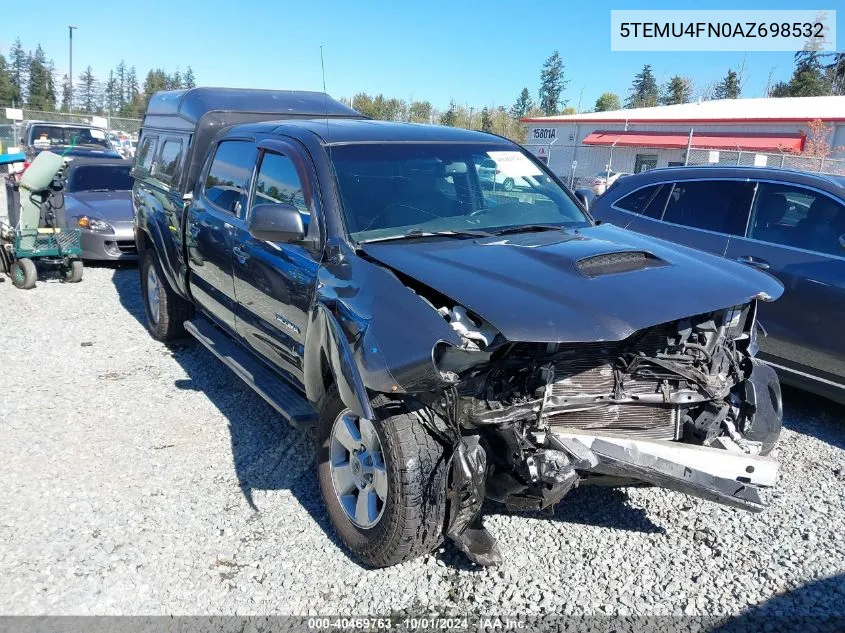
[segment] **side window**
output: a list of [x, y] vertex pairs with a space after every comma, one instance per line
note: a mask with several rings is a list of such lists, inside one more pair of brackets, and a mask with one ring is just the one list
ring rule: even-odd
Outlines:
[[305, 200], [303, 185], [292, 161], [284, 155], [267, 152], [263, 156], [259, 169], [252, 202], [252, 206], [265, 203], [274, 203], [289, 204], [295, 206], [300, 214], [307, 234], [311, 233], [310, 221], [311, 217], [310, 210]]
[[182, 152], [182, 140], [174, 138], [167, 138], [162, 145], [157, 166], [156, 177], [165, 182], [171, 182], [176, 178], [180, 163]]
[[713, 181], [676, 182], [669, 196], [663, 217], [664, 221], [694, 228], [735, 235], [744, 235], [756, 183], [742, 181], [712, 180]]
[[142, 140], [135, 158], [134, 169], [139, 175], [149, 175], [155, 152], [157, 145], [158, 137], [145, 135]]
[[832, 255], [843, 255], [838, 239], [845, 231], [845, 205], [822, 193], [790, 185], [771, 183], [760, 183], [754, 207], [748, 236], [753, 239], [796, 247]]
[[213, 204], [219, 208], [237, 215], [244, 206], [246, 202], [249, 181], [257, 154], [257, 149], [251, 141], [233, 141], [222, 141], [218, 146], [206, 177], [204, 185], [204, 195]]
[[615, 204], [618, 208], [628, 211], [648, 216], [656, 219], [660, 219], [664, 209], [668, 195], [672, 187], [672, 184], [657, 184], [640, 189], [618, 200]]

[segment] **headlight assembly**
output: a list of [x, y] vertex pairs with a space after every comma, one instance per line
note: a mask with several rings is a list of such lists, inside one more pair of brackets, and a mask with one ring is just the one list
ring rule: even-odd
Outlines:
[[110, 224], [103, 220], [86, 216], [81, 216], [76, 219], [77, 226], [83, 229], [87, 229], [95, 232], [104, 233], [114, 233], [113, 227]]

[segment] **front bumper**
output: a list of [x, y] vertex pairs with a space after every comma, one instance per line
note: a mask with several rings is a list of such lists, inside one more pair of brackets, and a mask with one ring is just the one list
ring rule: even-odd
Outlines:
[[577, 456], [576, 469], [582, 473], [593, 473], [635, 479], [726, 505], [752, 511], [760, 511], [765, 507], [759, 495], [759, 488], [773, 487], [777, 479], [778, 463], [773, 458], [664, 440], [643, 440], [601, 435], [590, 435], [581, 433], [555, 432], [550, 438], [550, 444], [570, 455]]
[[101, 233], [83, 229], [81, 235], [82, 253], [81, 257], [86, 260], [115, 261], [128, 261], [137, 260], [138, 254], [133, 232], [131, 228], [127, 230], [118, 230], [113, 233]]

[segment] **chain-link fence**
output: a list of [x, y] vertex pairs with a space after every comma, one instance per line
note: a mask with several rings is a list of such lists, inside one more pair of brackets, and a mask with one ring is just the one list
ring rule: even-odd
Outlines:
[[696, 147], [686, 148], [617, 147], [603, 146], [544, 144], [529, 144], [524, 146], [544, 162], [567, 184], [574, 188], [583, 187], [603, 188], [610, 172], [611, 183], [615, 173], [631, 174], [659, 167], [698, 165], [750, 166], [783, 168], [840, 175], [845, 175], [845, 158], [818, 157], [784, 152], [767, 153], [742, 150], [717, 150]]

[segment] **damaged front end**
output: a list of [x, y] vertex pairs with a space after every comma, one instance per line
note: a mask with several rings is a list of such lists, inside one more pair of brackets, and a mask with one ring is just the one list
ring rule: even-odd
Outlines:
[[485, 495], [518, 510], [549, 509], [580, 483], [628, 484], [642, 482], [675, 490], [742, 509], [758, 511], [764, 508], [757, 489], [775, 484], [778, 463], [766, 456], [773, 448], [781, 428], [782, 409], [779, 383], [773, 369], [756, 360], [756, 300], [745, 304], [645, 328], [619, 342], [553, 343], [516, 343], [508, 341], [480, 317], [460, 306], [437, 309], [462, 339], [461, 347], [442, 342], [434, 347], [433, 361], [446, 388], [424, 404], [452, 430], [444, 439], [452, 445], [451, 513], [447, 533], [474, 561], [490, 565], [500, 559], [494, 540], [481, 526], [480, 509]]

